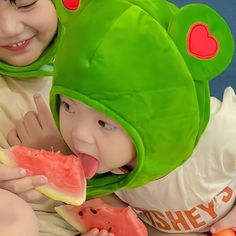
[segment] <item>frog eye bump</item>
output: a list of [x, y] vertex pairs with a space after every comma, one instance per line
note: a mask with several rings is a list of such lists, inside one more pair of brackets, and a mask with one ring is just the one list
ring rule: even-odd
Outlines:
[[210, 59], [214, 58], [218, 54], [219, 48], [219, 43], [216, 38], [211, 34], [209, 29], [207, 25], [203, 23], [195, 23], [191, 28], [188, 35], [188, 40], [187, 47], [190, 55], [202, 59]]
[[71, 10], [77, 10], [80, 4], [80, 0], [61, 0], [63, 1], [63, 5], [64, 5], [66, 9]]

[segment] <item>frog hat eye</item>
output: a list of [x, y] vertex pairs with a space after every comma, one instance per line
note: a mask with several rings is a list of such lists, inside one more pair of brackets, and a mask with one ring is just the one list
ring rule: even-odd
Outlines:
[[62, 0], [63, 2], [64, 7], [69, 10], [77, 10], [80, 4], [80, 0]]

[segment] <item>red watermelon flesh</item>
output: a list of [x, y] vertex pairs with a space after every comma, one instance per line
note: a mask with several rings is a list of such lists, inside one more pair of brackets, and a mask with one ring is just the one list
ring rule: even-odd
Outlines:
[[147, 236], [148, 234], [147, 230], [145, 226], [142, 221], [138, 218], [136, 214], [131, 207], [125, 207], [119, 208], [110, 206], [105, 203], [100, 199], [94, 199], [86, 202], [80, 206], [64, 205], [55, 208], [56, 212], [60, 215], [69, 223], [76, 229], [81, 233], [84, 233], [91, 229], [96, 228], [101, 229], [105, 229], [117, 236]]
[[42, 150], [38, 150], [21, 146], [14, 146], [14, 147], [0, 151], [0, 162], [6, 165], [14, 167], [17, 166], [26, 169], [29, 176], [38, 175], [45, 175], [48, 179], [48, 183], [39, 187], [36, 187], [37, 190], [51, 198], [55, 200], [61, 201], [70, 204], [77, 205], [81, 205], [85, 201], [86, 195], [86, 180], [84, 174], [83, 168], [81, 162], [79, 158], [73, 155], [64, 155], [59, 152], [48, 151]]

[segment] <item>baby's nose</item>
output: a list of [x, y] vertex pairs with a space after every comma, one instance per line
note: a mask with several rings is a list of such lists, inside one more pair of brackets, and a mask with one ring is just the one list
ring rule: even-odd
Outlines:
[[93, 144], [95, 140], [95, 130], [87, 125], [83, 124], [79, 124], [73, 129], [72, 134], [72, 138], [76, 140], [74, 141], [81, 142], [91, 144]]

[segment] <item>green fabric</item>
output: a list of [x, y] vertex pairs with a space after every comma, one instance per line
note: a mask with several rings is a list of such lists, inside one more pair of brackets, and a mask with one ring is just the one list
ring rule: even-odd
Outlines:
[[[135, 144], [137, 153], [137, 165], [130, 173], [122, 175], [115, 175], [111, 173], [97, 175], [88, 182], [87, 197], [91, 198], [107, 194], [122, 189], [138, 187], [163, 176], [175, 169], [189, 158], [200, 136], [206, 127], [209, 117], [209, 88], [208, 81], [223, 71], [231, 61], [234, 46], [232, 35], [225, 21], [215, 12], [207, 6], [199, 4], [189, 5], [180, 9], [163, 0], [82, 0], [80, 8], [72, 13], [73, 20], [69, 21], [71, 13], [67, 10], [63, 11], [63, 6], [58, 0], [57, 4], [59, 15], [66, 27], [66, 32], [61, 42], [55, 63], [55, 75], [51, 96], [51, 106], [55, 119], [58, 124], [59, 98], [60, 94], [79, 100], [101, 112], [105, 113], [115, 119], [125, 128], [132, 138]], [[209, 27], [211, 34], [217, 37], [220, 48], [215, 58], [205, 59], [199, 59], [189, 53], [186, 46], [187, 36], [190, 28], [194, 22], [205, 22]]]
[[0, 74], [3, 75], [11, 76], [12, 77], [22, 79], [20, 78], [26, 79], [30, 79], [45, 76], [52, 76], [53, 72], [53, 67], [55, 56], [56, 51], [58, 46], [59, 40], [62, 34], [62, 28], [60, 24], [59, 23], [58, 30], [58, 31], [56, 35], [52, 41], [39, 58], [39, 59], [29, 65], [20, 67], [18, 66], [14, 66], [6, 63], [2, 61], [0, 61]]

